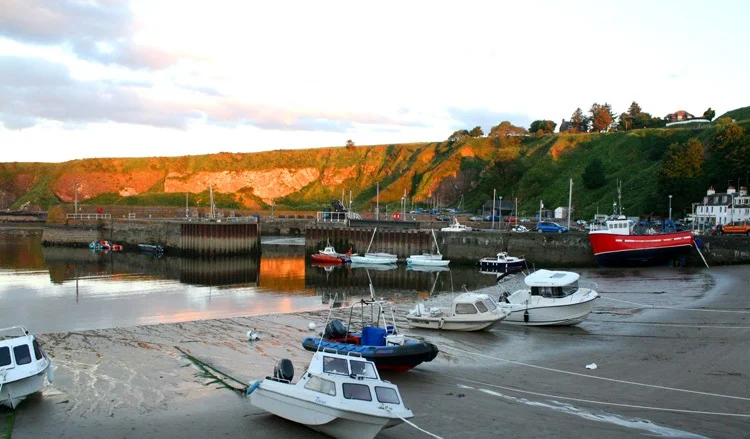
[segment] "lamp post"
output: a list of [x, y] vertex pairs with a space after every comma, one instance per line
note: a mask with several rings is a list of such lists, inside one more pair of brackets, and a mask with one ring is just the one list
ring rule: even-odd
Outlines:
[[540, 200], [539, 217], [538, 222], [541, 222], [542, 220], [542, 216], [543, 200]]
[[672, 196], [671, 194], [667, 197], [669, 197], [669, 220], [673, 219], [672, 218]]

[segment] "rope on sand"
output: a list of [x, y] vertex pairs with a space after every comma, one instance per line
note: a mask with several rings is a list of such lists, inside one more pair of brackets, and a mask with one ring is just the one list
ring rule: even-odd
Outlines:
[[399, 418], [404, 422], [418, 430], [428, 435], [437, 439], [442, 439], [442, 437], [436, 435], [418, 426], [405, 418], [394, 412], [393, 412], [391, 407], [381, 404], [380, 408], [390, 413], [390, 414]]
[[710, 415], [746, 418], [750, 418], [750, 414], [715, 412], [670, 408], [662, 407], [646, 406], [591, 400], [542, 393], [524, 390], [471, 380], [457, 376], [445, 375], [446, 376], [458, 380], [514, 392], [549, 398], [565, 400], [592, 404], [612, 406], [641, 409], [670, 412]]
[[608, 300], [625, 303], [638, 306], [642, 308], [665, 309], [687, 311], [715, 312], [724, 313], [750, 314], [750, 311], [736, 310], [703, 309], [691, 308], [683, 308], [673, 307], [654, 305], [643, 304], [624, 300], [616, 299], [608, 297], [600, 296], [602, 298]]
[[537, 369], [577, 376], [581, 377], [637, 386], [687, 393], [722, 398], [746, 401], [750, 401], [750, 398], [706, 392], [649, 384], [616, 379], [591, 375], [540, 366], [491, 356], [479, 353], [475, 353], [454, 347], [447, 348], [467, 354], [473, 355], [490, 359]]
[[[178, 345], [174, 347], [178, 351], [201, 370], [205, 374], [214, 379], [212, 382], [218, 382], [227, 388], [243, 395], [246, 395], [248, 386], [243, 382], [194, 357], [183, 350]], [[232, 381], [243, 386], [239, 388], [228, 383], [227, 381]]]

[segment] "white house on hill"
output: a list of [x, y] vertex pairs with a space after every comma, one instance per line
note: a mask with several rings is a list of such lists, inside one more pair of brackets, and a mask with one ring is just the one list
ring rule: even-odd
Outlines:
[[725, 193], [716, 193], [713, 187], [709, 188], [701, 203], [696, 206], [695, 213], [698, 220], [702, 222], [709, 222], [713, 224], [725, 224], [750, 219], [750, 197], [748, 194], [747, 187], [742, 186], [738, 193], [733, 186], [729, 186]]

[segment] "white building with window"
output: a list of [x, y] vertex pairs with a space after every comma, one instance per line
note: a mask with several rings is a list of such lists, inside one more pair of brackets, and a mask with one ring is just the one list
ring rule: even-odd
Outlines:
[[733, 186], [729, 186], [726, 193], [716, 193], [713, 187], [709, 188], [701, 203], [696, 206], [695, 210], [696, 218], [701, 222], [709, 222], [713, 224], [728, 224], [737, 221], [741, 221], [750, 219], [750, 197], [748, 194], [747, 187], [742, 186], [738, 193]]

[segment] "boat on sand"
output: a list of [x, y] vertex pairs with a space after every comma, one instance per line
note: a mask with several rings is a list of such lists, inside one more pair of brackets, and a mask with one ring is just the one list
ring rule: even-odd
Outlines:
[[30, 395], [41, 391], [44, 385], [45, 377], [50, 384], [54, 381], [54, 372], [52, 362], [33, 335], [23, 326], [14, 326], [0, 329], [0, 403], [14, 410], [22, 400]]
[[275, 365], [273, 375], [251, 385], [247, 390], [248, 400], [252, 405], [275, 415], [306, 426], [336, 438], [357, 438], [370, 439], [379, 434], [382, 429], [394, 427], [413, 417], [413, 413], [406, 407], [396, 385], [381, 379], [373, 362], [366, 359], [355, 353], [342, 354], [325, 349], [315, 352], [307, 369], [297, 382], [293, 384], [294, 370], [291, 361], [283, 358]]

